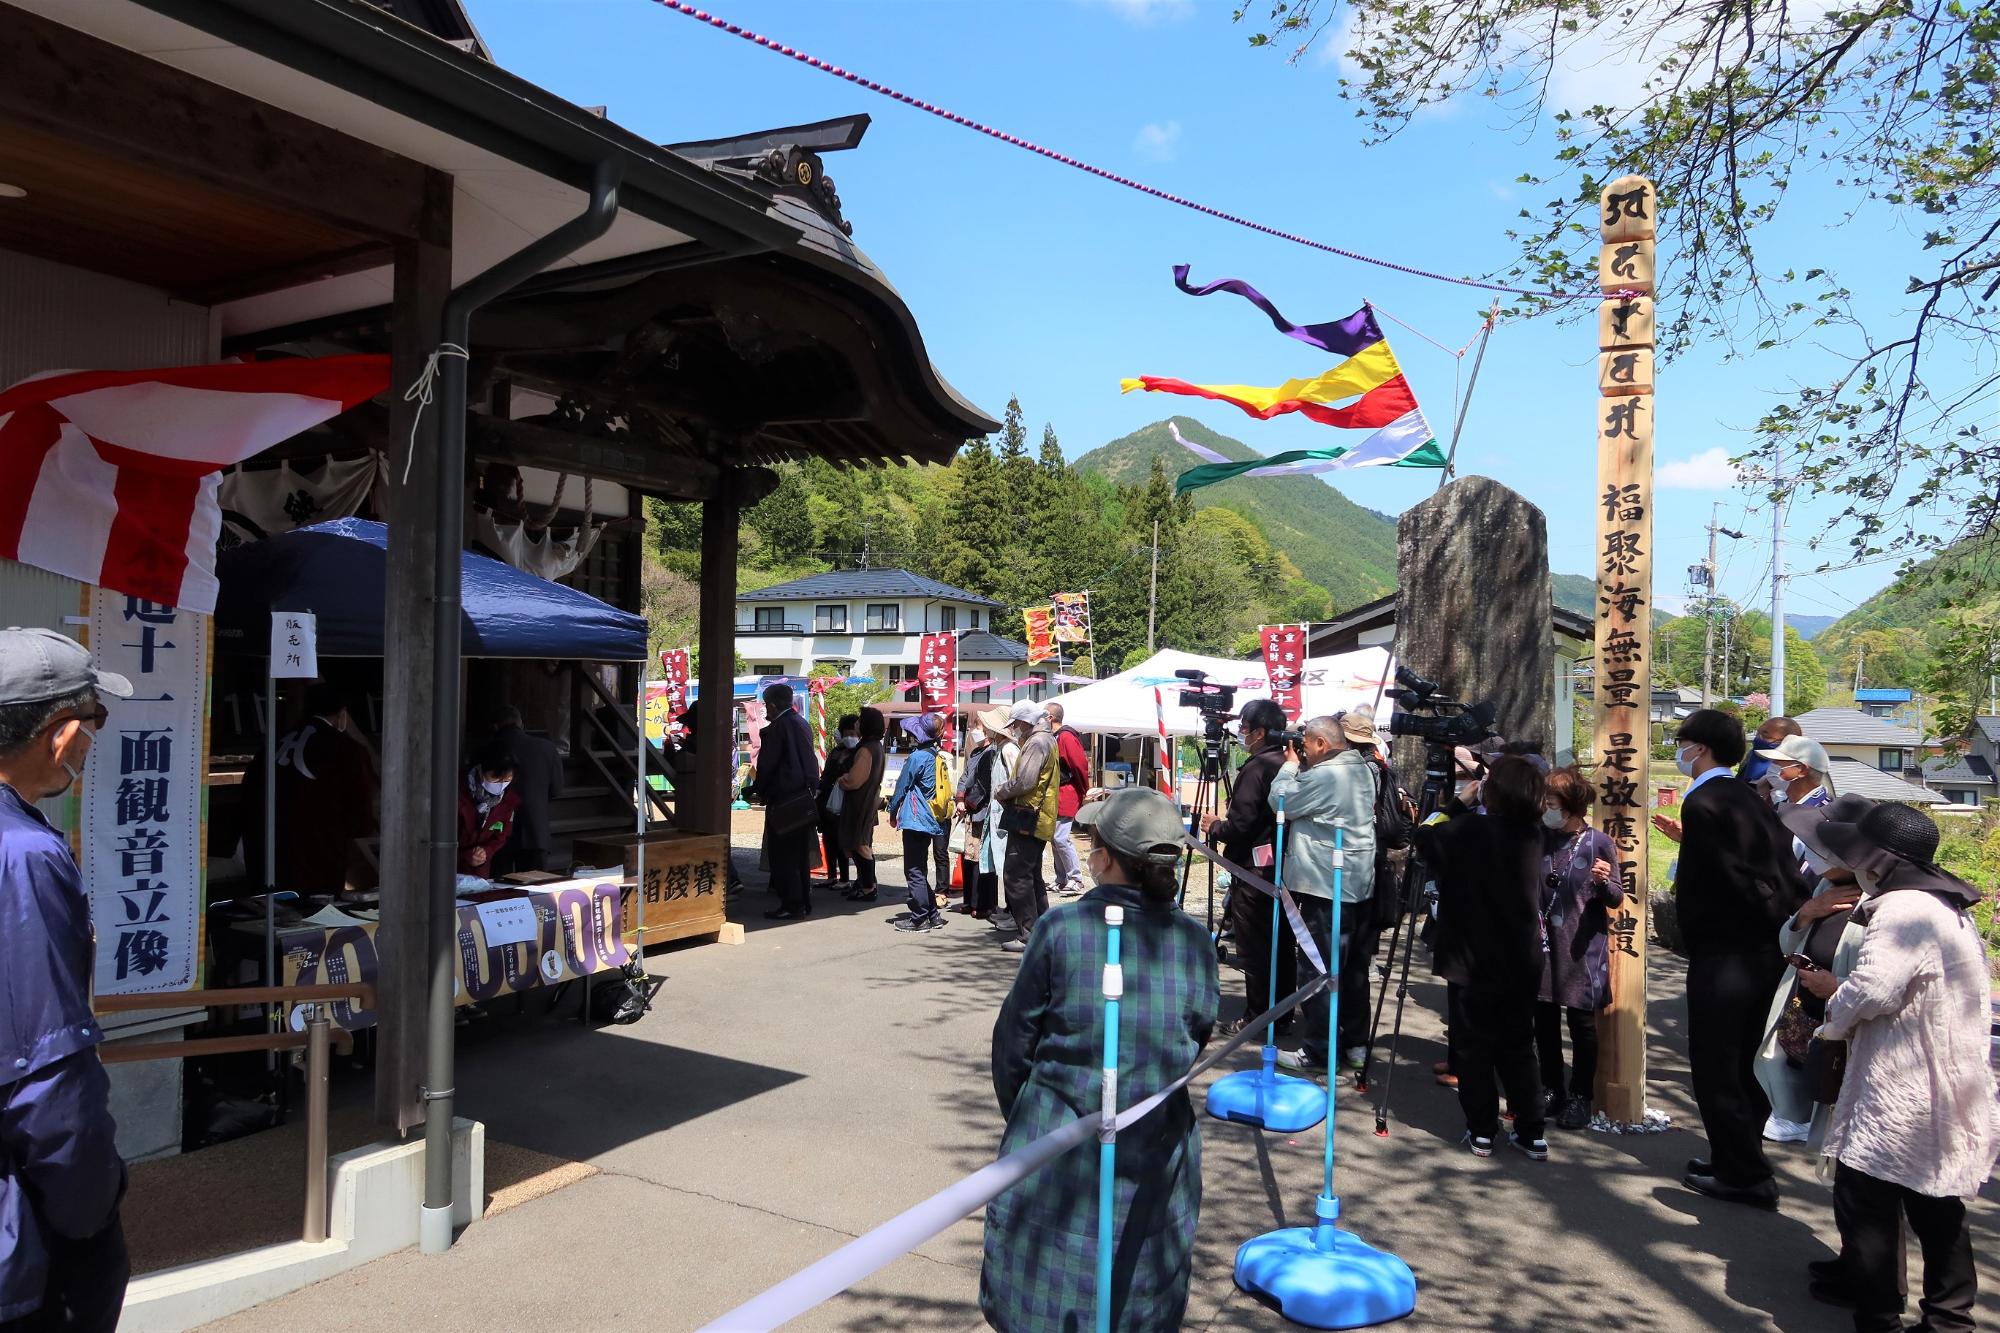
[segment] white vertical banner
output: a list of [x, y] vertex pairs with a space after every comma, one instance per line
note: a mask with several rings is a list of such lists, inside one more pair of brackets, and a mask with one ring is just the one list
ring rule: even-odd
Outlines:
[[196, 985], [199, 960], [205, 853], [203, 829], [210, 617], [100, 588], [90, 591], [89, 645], [98, 665], [133, 681], [133, 697], [101, 700], [110, 711], [85, 765], [79, 837], [81, 869], [95, 932], [95, 992], [99, 995], [189, 989]]
[[318, 675], [316, 648], [316, 615], [311, 612], [273, 612], [271, 644], [269, 658], [269, 676], [275, 679], [315, 679]]

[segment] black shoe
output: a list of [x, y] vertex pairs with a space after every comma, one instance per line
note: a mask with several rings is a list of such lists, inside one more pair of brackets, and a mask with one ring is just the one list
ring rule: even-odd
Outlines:
[[1726, 1184], [1712, 1176], [1690, 1173], [1682, 1178], [1683, 1185], [1697, 1192], [1724, 1201], [1741, 1204], [1769, 1211], [1776, 1211], [1779, 1206], [1779, 1192], [1774, 1179], [1767, 1179], [1752, 1186], [1734, 1186]]
[[1589, 1098], [1579, 1095], [1571, 1095], [1563, 1106], [1556, 1123], [1559, 1128], [1570, 1131], [1580, 1131], [1586, 1128], [1590, 1122], [1592, 1114], [1592, 1104]]
[[1705, 1177], [1713, 1175], [1712, 1163], [1707, 1159], [1689, 1158], [1686, 1164], [1686, 1174]]
[[1837, 1308], [1850, 1309], [1856, 1308], [1857, 1302], [1846, 1285], [1838, 1283], [1814, 1281], [1809, 1284], [1808, 1293], [1812, 1300]]
[[1808, 1262], [1807, 1269], [1810, 1280], [1835, 1285], [1845, 1285], [1848, 1280], [1844, 1264], [1840, 1258]]
[[809, 916], [809, 911], [805, 909], [782, 907], [764, 912], [763, 917], [768, 920], [803, 920]]
[[895, 923], [895, 928], [900, 931], [911, 932], [926, 932], [939, 929], [945, 926], [946, 922], [943, 916], [934, 911], [922, 916], [912, 914], [905, 919], [899, 920]]

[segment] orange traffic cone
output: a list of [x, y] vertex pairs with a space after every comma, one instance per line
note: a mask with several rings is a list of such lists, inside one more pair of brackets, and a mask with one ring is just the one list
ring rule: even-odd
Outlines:
[[951, 887], [956, 890], [963, 890], [964, 884], [964, 857], [952, 857]]

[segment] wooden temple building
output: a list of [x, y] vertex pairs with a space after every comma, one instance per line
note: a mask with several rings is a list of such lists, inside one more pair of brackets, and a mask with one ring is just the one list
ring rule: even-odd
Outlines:
[[[595, 531], [591, 551], [560, 578], [622, 609], [639, 611], [645, 497], [701, 506], [698, 734], [730, 735], [738, 513], [776, 486], [772, 464], [815, 457], [853, 468], [943, 461], [997, 424], [958, 395], [930, 363], [914, 315], [862, 250], [827, 167], [866, 130], [865, 116], [664, 147], [514, 76], [492, 59], [455, 0], [0, 0], [0, 386], [54, 369], [131, 369], [250, 357], [389, 353], [392, 391], [247, 465], [310, 477], [373, 462], [361, 511], [387, 522], [384, 651], [363, 724], [378, 742], [383, 775], [377, 1119], [398, 1134], [423, 1121], [446, 1089], [425, 1093], [442, 922], [436, 797], [455, 782], [467, 728], [484, 701], [538, 698], [552, 672], [465, 666], [436, 616], [456, 599], [458, 561], [483, 524]], [[24, 564], [0, 560], [9, 624], [74, 622], [78, 584]], [[710, 744], [671, 815], [678, 828], [727, 834], [731, 750]], [[117, 1069], [132, 1155], [167, 1150], [174, 1137], [145, 1108], [166, 1105], [163, 1062]], [[212, 747], [218, 754], [257, 743], [254, 691], [216, 674]], [[595, 688], [630, 725], [642, 669], [594, 672]], [[111, 1034], [170, 1041], [193, 1015], [156, 1014]], [[587, 704], [565, 715], [580, 757], [601, 721]]]

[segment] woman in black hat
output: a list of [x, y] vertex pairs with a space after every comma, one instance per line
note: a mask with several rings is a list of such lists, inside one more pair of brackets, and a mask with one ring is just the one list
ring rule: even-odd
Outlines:
[[1989, 972], [1982, 939], [1970, 912], [1981, 892], [1933, 863], [1940, 835], [1934, 822], [1913, 808], [1883, 803], [1854, 823], [1828, 821], [1818, 831], [1828, 848], [1852, 867], [1865, 897], [1855, 912], [1867, 928], [1854, 970], [1843, 982], [1822, 971], [1801, 972], [1800, 983], [1827, 1002], [1821, 1038], [1848, 1043], [1847, 1066], [1825, 1146], [1835, 1163], [1834, 1204], [1843, 1245], [1837, 1273], [1817, 1272], [1855, 1302], [1858, 1333], [1901, 1330], [1902, 1222], [1906, 1215], [1924, 1253], [1923, 1328], [1971, 1330], [1977, 1283], [1965, 1205], [1986, 1182], [2000, 1148], [2000, 1114], [1990, 1056]]

